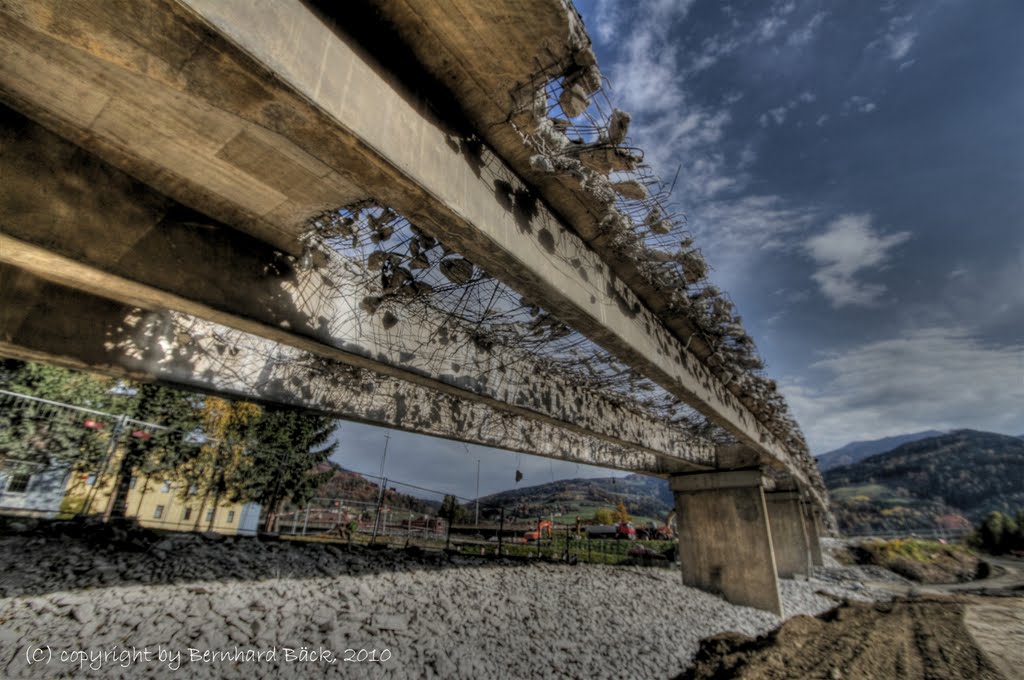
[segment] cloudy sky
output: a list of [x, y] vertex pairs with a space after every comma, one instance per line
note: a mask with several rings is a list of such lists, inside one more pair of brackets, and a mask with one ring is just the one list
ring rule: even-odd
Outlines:
[[[611, 102], [634, 115], [631, 138], [663, 178], [678, 175], [675, 198], [713, 269], [712, 279], [731, 295], [816, 453], [854, 441], [931, 428], [971, 427], [1012, 434], [1024, 434], [1024, 39], [1024, 3], [1019, 0], [921, 0], [880, 2], [665, 0], [638, 2], [576, 0], [610, 87]], [[453, 492], [475, 494], [475, 460], [480, 457], [485, 491], [513, 486], [516, 455], [397, 434], [388, 450], [396, 477], [436, 484], [447, 479]], [[341, 447], [353, 468], [378, 471], [384, 431], [346, 424]], [[555, 477], [607, 473], [522, 457], [520, 464], [533, 484]]]

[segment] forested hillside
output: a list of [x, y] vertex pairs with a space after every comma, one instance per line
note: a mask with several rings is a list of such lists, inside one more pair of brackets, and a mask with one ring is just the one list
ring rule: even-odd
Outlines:
[[828, 470], [824, 474], [840, 527], [844, 532], [965, 527], [994, 510], [1012, 513], [1024, 505], [1024, 441], [1016, 437], [971, 430], [960, 430], [954, 432], [901, 445], [891, 451], [867, 458], [857, 463]]

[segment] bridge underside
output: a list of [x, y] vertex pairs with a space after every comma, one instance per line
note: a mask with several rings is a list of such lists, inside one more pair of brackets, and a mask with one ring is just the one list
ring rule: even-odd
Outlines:
[[[152, 311], [172, 309], [265, 339], [263, 349], [276, 343], [319, 356], [339, 367], [339, 381], [352, 380], [344, 365], [363, 371], [362, 385], [373, 375], [398, 379], [394, 384], [419, 385], [429, 394], [452, 395], [458, 402], [475, 402], [520, 420], [541, 423], [546, 430], [565, 430], [590, 443], [604, 439], [612, 450], [638, 452], [611, 467], [661, 473], [713, 467], [715, 446], [634, 407], [572, 382], [528, 354], [457, 339], [470, 333], [463, 323], [435, 311], [400, 334], [383, 328], [380, 319], [368, 318], [357, 303], [364, 293], [351, 263], [323, 252], [326, 264], [306, 271], [262, 242], [181, 205], [8, 109], [0, 135], [5, 151], [0, 160], [0, 171], [7, 181], [0, 193], [0, 261], [43, 280]], [[27, 351], [42, 327], [26, 333], [20, 323], [52, 324], [63, 315], [34, 313], [25, 299], [8, 303], [3, 336], [21, 338]], [[52, 347], [58, 356], [74, 356], [76, 342], [67, 347]], [[550, 445], [538, 443], [533, 453], [551, 455]], [[579, 462], [593, 462], [591, 452], [579, 452]], [[455, 437], [460, 428], [455, 422], [443, 436]], [[337, 413], [370, 421], [369, 414]], [[95, 366], [105, 363], [83, 357], [81, 361]], [[380, 423], [402, 427], [393, 418]], [[108, 312], [104, 319], [120, 325]], [[645, 466], [630, 467], [643, 458]]]
[[662, 475], [701, 468], [684, 462], [590, 436], [464, 398], [329, 359], [320, 355], [180, 313], [136, 307], [49, 282], [21, 269], [0, 264], [0, 354], [148, 381], [155, 380], [211, 393], [314, 410], [348, 420], [603, 467]]
[[[415, 16], [443, 23], [441, 4], [367, 0], [359, 5], [358, 22], [391, 21], [398, 37], [433, 80], [411, 81], [346, 33], [326, 4], [283, 0], [157, 0], [134, 4], [10, 2], [0, 13], [0, 353], [179, 384], [217, 393], [314, 409], [340, 417], [567, 460], [667, 476], [758, 469], [757, 474], [684, 484], [676, 491], [722, 504], [772, 557], [763, 490], [790, 488], [819, 509], [827, 507], [820, 478], [798, 436], [724, 372], [712, 342], [669, 304], [631, 261], [620, 261], [598, 210], [580, 199], [580, 181], [530, 171], [533, 160], [510, 110], [535, 70], [566, 66], [593, 77], [580, 21], [559, 0], [537, 0], [535, 40], [538, 44], [490, 75], [486, 64], [469, 65], [504, 19], [458, 2], [465, 28], [418, 33]], [[714, 560], [691, 568], [691, 581], [754, 603], [745, 593], [704, 580], [720, 567]], [[510, 39], [527, 51], [531, 28], [518, 25]], [[564, 107], [586, 92], [565, 82]], [[777, 610], [777, 598], [755, 603]]]

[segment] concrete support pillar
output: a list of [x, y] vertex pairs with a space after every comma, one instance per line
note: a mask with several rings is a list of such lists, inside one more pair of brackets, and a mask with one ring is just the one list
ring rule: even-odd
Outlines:
[[803, 511], [808, 541], [810, 549], [811, 562], [813, 566], [822, 567], [823, 563], [821, 545], [820, 541], [821, 535], [820, 521], [818, 513], [815, 509], [812, 504], [804, 502], [801, 504]]
[[671, 485], [676, 501], [680, 559], [684, 584], [719, 594], [732, 603], [767, 610], [781, 616], [782, 612], [771, 533], [760, 472], [755, 470], [687, 474], [671, 478]]
[[799, 493], [791, 491], [785, 491], [765, 494], [778, 575], [783, 578], [791, 578], [797, 574], [809, 575], [811, 571], [811, 556]]

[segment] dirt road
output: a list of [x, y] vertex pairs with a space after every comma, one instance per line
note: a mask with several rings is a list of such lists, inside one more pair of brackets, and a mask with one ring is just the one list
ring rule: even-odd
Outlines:
[[[1022, 676], [1006, 674], [1016, 668], [990, 657], [976, 644], [965, 623], [965, 609], [972, 607], [952, 598], [929, 597], [921, 600], [900, 600], [884, 603], [845, 605], [819, 618], [795, 617], [768, 635], [756, 640], [729, 633], [704, 641], [692, 667], [679, 678], [689, 680], [740, 678], [754, 680], [801, 678], [895, 680], [960, 680], [967, 678], [982, 680], [1011, 680]], [[989, 631], [1006, 646], [1006, 637], [999, 622]], [[991, 611], [977, 610], [970, 615], [990, 622]], [[1003, 616], [1006, 605], [998, 605]]]
[[904, 581], [864, 581], [869, 591], [896, 598], [893, 602], [845, 605], [820, 617], [796, 617], [768, 635], [756, 640], [732, 633], [705, 640], [693, 666], [680, 679], [739, 678], [758, 680], [773, 678], [804, 678], [892, 680], [983, 678], [1024, 680], [1024, 560], [1005, 557], [986, 557], [993, 571], [987, 579], [967, 583], [925, 586]]

